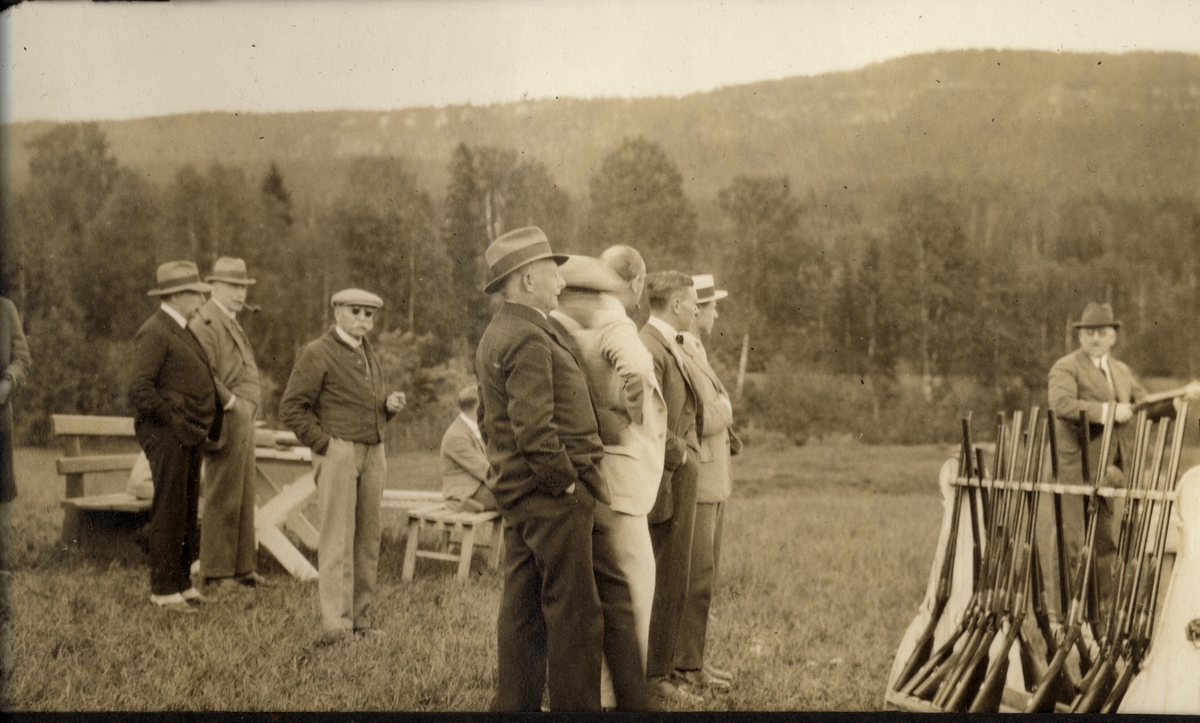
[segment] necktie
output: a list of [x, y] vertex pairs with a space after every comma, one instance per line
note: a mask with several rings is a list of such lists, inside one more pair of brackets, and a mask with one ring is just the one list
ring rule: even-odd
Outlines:
[[1115, 386], [1106, 357], [1102, 357], [1100, 361], [1101, 369], [1105, 375], [1113, 400], [1117, 398]]

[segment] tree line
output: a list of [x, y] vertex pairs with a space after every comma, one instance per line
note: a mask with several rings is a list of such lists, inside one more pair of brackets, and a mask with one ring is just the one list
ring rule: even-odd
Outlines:
[[29, 179], [14, 195], [0, 282], [23, 314], [36, 364], [18, 400], [21, 437], [28, 443], [47, 443], [51, 413], [129, 414], [125, 375], [133, 334], [155, 306], [148, 296], [158, 263], [175, 258], [193, 259], [204, 273], [221, 254], [243, 257], [257, 281], [249, 299], [262, 309], [243, 316], [265, 378], [266, 418], [272, 419], [297, 349], [330, 325], [329, 294], [348, 285], [360, 285], [385, 297], [378, 342], [392, 381], [410, 393], [400, 446], [433, 447], [453, 413], [452, 394], [471, 377], [473, 349], [496, 304], [480, 292], [488, 273], [483, 252], [494, 237], [519, 226], [539, 225], [562, 252], [594, 254], [616, 242], [641, 249], [649, 268], [715, 273], [719, 287], [730, 290], [709, 351], [731, 384], [746, 337], [753, 383], [740, 403], [742, 422], [795, 439], [835, 430], [877, 441], [927, 441], [951, 436], [959, 409], [1017, 408], [1037, 401], [1051, 362], [1074, 345], [1069, 326], [1087, 301], [1110, 301], [1124, 322], [1119, 354], [1145, 375], [1191, 377], [1200, 372], [1197, 269], [1200, 264], [1200, 202], [1197, 198], [1062, 192], [1058, 197], [996, 182], [965, 183], [929, 176], [842, 192], [815, 189], [787, 175], [743, 175], [728, 179], [715, 199], [688, 198], [680, 169], [656, 142], [630, 137], [606, 154], [581, 199], [564, 192], [545, 163], [517, 149], [459, 144], [447, 162], [451, 182], [435, 194], [423, 186], [402, 157], [364, 156], [352, 160], [337, 195], [301, 209], [294, 206], [288, 183], [274, 164], [255, 172], [229, 165], [183, 166], [163, 188], [118, 161], [96, 124], [60, 124], [28, 143]]

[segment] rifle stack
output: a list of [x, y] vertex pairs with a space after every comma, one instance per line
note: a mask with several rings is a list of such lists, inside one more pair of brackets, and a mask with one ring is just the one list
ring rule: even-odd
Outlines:
[[[943, 524], [944, 544], [936, 570], [937, 582], [905, 639], [884, 699], [888, 708], [924, 712], [1115, 712], [1150, 645], [1172, 504], [1179, 470], [1187, 403], [1181, 401], [1177, 422], [1174, 407], [1140, 408], [1127, 427], [1133, 428], [1132, 444], [1121, 445], [1120, 471], [1114, 464], [1115, 405], [1109, 405], [1096, 461], [1088, 459], [1088, 437], [1081, 437], [1083, 479], [1060, 481], [1054, 416], [1032, 408], [1026, 421], [1021, 411], [997, 419], [995, 450], [987, 465], [984, 450], [971, 444], [970, 416], [963, 419], [963, 439], [949, 514]], [[1101, 506], [1123, 499], [1111, 587], [1102, 595], [1096, 572], [1099, 559], [1096, 542]], [[1086, 536], [1083, 541], [1063, 539], [1063, 504], [1078, 504], [1084, 498]], [[1056, 538], [1039, 553], [1038, 515], [1053, 517]], [[1045, 582], [1050, 574], [1057, 579], [1059, 619], [1052, 619]], [[970, 585], [970, 600], [956, 609], [949, 604], [957, 587]], [[956, 562], [966, 548], [971, 550], [970, 574], [955, 575]], [[1110, 478], [1124, 474], [1127, 487], [1109, 487]], [[1083, 414], [1078, 429], [1089, 430], [1089, 422]]]

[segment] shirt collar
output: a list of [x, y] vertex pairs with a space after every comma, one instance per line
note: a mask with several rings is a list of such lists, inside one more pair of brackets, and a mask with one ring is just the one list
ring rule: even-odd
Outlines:
[[1095, 367], [1103, 371], [1108, 365], [1107, 354], [1097, 358], [1090, 358], [1090, 359]]
[[236, 321], [236, 314], [225, 306], [215, 298], [209, 299], [223, 312], [231, 319]]
[[175, 309], [166, 303], [162, 303], [160, 308], [170, 316], [179, 324], [181, 328], [187, 328], [187, 319]]
[[669, 341], [674, 341], [679, 332], [674, 327], [657, 316], [651, 315], [648, 320], [648, 323], [658, 329]]
[[339, 327], [335, 325], [335, 331], [343, 341], [353, 348], [360, 348], [362, 345], [362, 340], [354, 337], [350, 335]]
[[460, 411], [460, 417], [467, 425], [477, 437], [481, 438], [481, 436], [477, 422], [466, 414]]

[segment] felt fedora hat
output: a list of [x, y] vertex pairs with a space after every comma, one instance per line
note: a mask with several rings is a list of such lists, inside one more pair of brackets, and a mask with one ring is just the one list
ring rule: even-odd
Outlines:
[[183, 291], [211, 292], [212, 288], [209, 284], [202, 282], [196, 264], [189, 261], [172, 261], [160, 265], [157, 270], [157, 279], [158, 287], [147, 292], [149, 296], [155, 297], [168, 295]]
[[716, 301], [727, 297], [729, 293], [725, 290], [719, 290], [715, 288], [715, 282], [713, 274], [700, 274], [692, 277], [697, 294], [697, 303], [701, 304], [712, 301]]
[[331, 305], [335, 307], [340, 305], [378, 308], [383, 305], [383, 299], [377, 295], [358, 288], [348, 288], [335, 293], [331, 297]]
[[484, 289], [485, 294], [495, 293], [508, 275], [525, 265], [543, 259], [551, 259], [561, 266], [569, 258], [565, 255], [557, 255], [552, 252], [547, 237], [541, 229], [533, 226], [512, 230], [494, 240], [484, 253], [489, 268], [490, 278]]
[[255, 279], [248, 277], [245, 260], [239, 258], [227, 257], [221, 257], [216, 260], [210, 273], [205, 280], [209, 282], [216, 281], [240, 285], [251, 285], [256, 283]]
[[560, 265], [559, 272], [568, 289], [578, 289], [602, 292], [613, 292], [628, 288], [629, 284], [614, 270], [596, 258], [579, 255], [569, 255], [566, 262]]
[[1092, 302], [1087, 304], [1079, 321], [1073, 324], [1074, 329], [1111, 327], [1120, 329], [1121, 322], [1114, 320], [1112, 308], [1108, 303], [1100, 304]]

